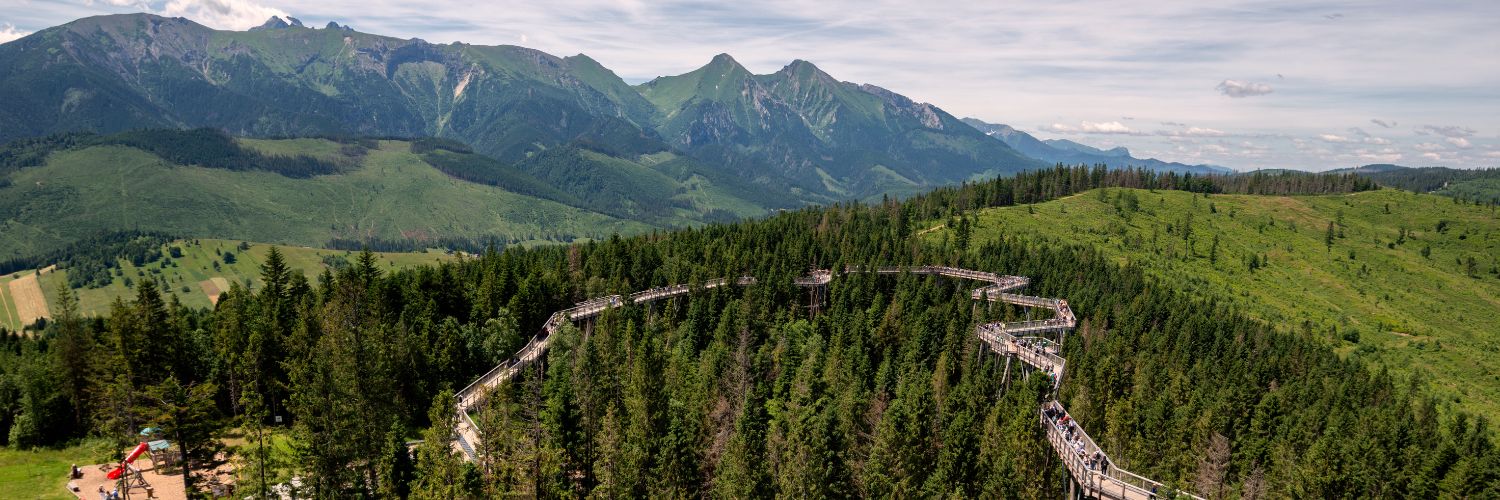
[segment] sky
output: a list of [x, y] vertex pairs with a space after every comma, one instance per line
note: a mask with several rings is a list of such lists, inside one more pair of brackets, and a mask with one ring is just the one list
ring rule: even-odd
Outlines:
[[138, 11], [186, 17], [214, 28], [244, 30], [274, 15], [293, 15], [312, 27], [334, 21], [364, 32], [431, 41], [522, 45], [558, 55], [588, 54], [631, 83], [690, 71], [727, 52], [755, 73], [772, 73], [796, 58], [810, 61], [840, 80], [875, 84], [940, 107], [954, 115], [1010, 125], [1045, 139], [1069, 139], [1103, 148], [1126, 145], [1136, 156], [1240, 169], [1283, 168], [1321, 170], [1375, 163], [1394, 163], [1411, 166], [1500, 167], [1500, 0], [1183, 1], [1053, 0], [1040, 1], [846, 0], [793, 1], [597, 0], [506, 1], [280, 0], [0, 0], [0, 42], [89, 15]]

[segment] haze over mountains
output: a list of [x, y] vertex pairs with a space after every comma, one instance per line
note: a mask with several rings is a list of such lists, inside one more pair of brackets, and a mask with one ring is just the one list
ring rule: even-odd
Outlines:
[[1189, 173], [1232, 173], [1232, 169], [1211, 165], [1190, 165], [1153, 159], [1142, 159], [1132, 156], [1128, 149], [1121, 147], [1103, 150], [1065, 139], [1040, 140], [1029, 134], [1007, 125], [987, 123], [974, 118], [964, 118], [963, 122], [993, 137], [999, 139], [1022, 154], [1050, 163], [1059, 163], [1071, 165], [1082, 164], [1104, 164], [1111, 168], [1122, 168], [1131, 167], [1162, 171], [1169, 171]]

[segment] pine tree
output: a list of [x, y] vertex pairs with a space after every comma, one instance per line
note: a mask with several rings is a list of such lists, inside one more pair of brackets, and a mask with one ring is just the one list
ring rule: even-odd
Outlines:
[[423, 434], [423, 443], [416, 449], [416, 477], [410, 497], [417, 500], [438, 500], [472, 498], [475, 493], [466, 490], [465, 464], [453, 449], [451, 438], [458, 419], [455, 400], [451, 391], [443, 389], [434, 399], [428, 414], [431, 425]]
[[183, 384], [174, 376], [168, 376], [166, 380], [145, 389], [145, 397], [152, 424], [157, 427], [179, 448], [182, 458], [180, 464], [183, 476], [185, 494], [192, 497], [197, 490], [194, 471], [209, 466], [224, 446], [214, 436], [222, 427], [217, 415], [214, 397], [218, 388], [212, 383]]
[[89, 393], [94, 383], [90, 361], [95, 347], [95, 342], [78, 313], [78, 299], [65, 281], [59, 281], [57, 292], [57, 314], [53, 316], [52, 327], [56, 337], [54, 348], [61, 373], [61, 385], [73, 409], [72, 424], [74, 429], [85, 429], [88, 422]]

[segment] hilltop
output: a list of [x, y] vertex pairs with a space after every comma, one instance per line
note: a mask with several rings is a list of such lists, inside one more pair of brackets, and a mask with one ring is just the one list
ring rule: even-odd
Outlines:
[[[1368, 359], [1395, 372], [1429, 379], [1451, 403], [1494, 418], [1500, 415], [1500, 336], [1491, 319], [1500, 317], [1500, 220], [1493, 207], [1457, 203], [1447, 198], [1389, 190], [1322, 196], [1199, 195], [1180, 191], [1153, 191], [1110, 188], [1033, 205], [980, 210], [973, 227], [975, 245], [991, 239], [1017, 234], [1063, 243], [1093, 247], [1119, 262], [1137, 265], [1174, 287], [1231, 302], [1242, 310], [1281, 329], [1321, 339], [1345, 355]], [[926, 234], [930, 240], [954, 236], [952, 230], [942, 229]], [[1332, 245], [1326, 239], [1333, 224]]]

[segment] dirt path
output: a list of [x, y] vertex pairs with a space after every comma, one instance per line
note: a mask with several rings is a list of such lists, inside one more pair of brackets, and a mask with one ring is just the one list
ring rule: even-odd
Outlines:
[[945, 224], [938, 224], [936, 226], [922, 230], [916, 233], [917, 236], [919, 236], [945, 228]]
[[17, 312], [21, 325], [29, 325], [41, 318], [50, 318], [49, 310], [38, 279], [38, 274], [34, 273], [12, 281], [8, 285], [11, 296], [16, 305]]

